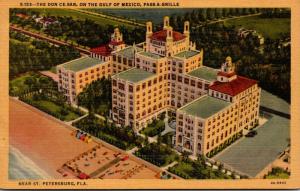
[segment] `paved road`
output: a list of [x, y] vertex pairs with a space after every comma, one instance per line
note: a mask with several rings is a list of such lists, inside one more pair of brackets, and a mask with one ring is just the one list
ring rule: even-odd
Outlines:
[[134, 21], [130, 20], [117, 17], [113, 16], [100, 13], [93, 12], [91, 11], [87, 11], [80, 9], [71, 9], [74, 11], [80, 12], [82, 13], [96, 16], [109, 19], [112, 20], [124, 23], [135, 26], [143, 27], [147, 26], [143, 23], [141, 23]]
[[215, 21], [211, 21], [204, 24], [200, 24], [192, 27], [193, 29], [201, 27], [205, 25], [215, 24], [216, 23], [230, 20], [242, 18], [256, 16], [261, 15], [261, 13], [257, 13], [255, 14], [245, 15], [241, 16], [237, 16], [228, 18], [220, 19]]
[[71, 46], [78, 50], [81, 54], [88, 55], [90, 54], [90, 51], [86, 49], [75, 46], [69, 43], [65, 42], [55, 39], [52, 37], [48, 37], [44, 35], [35, 33], [21, 28], [16, 26], [10, 25], [10, 29], [11, 29], [16, 31], [27, 35], [38, 39], [45, 40], [54, 44], [61, 45]]
[[214, 160], [219, 161], [225, 164], [224, 166], [231, 168], [236, 171], [241, 172], [251, 177], [255, 177], [259, 173], [269, 164], [275, 160], [281, 152], [285, 150], [289, 142], [290, 136], [290, 120], [276, 115], [272, 115], [272, 117], [263, 125], [257, 129], [257, 136], [250, 138], [245, 137], [237, 143], [229, 147], [221, 153], [213, 158]]

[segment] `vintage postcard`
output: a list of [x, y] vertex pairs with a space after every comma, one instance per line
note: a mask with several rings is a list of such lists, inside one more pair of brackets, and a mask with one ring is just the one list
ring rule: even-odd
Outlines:
[[299, 21], [299, 2], [293, 0], [281, 1], [225, 1], [221, 0], [205, 1], [180, 0], [150, 1], [139, 0], [119, 1], [96, 0], [90, 1], [25, 1], [19, 0], [10, 2], [1, 1], [1, 80], [0, 173], [0, 188], [19, 188], [84, 189], [88, 188], [109, 189], [143, 189], [148, 188], [167, 189], [235, 189], [239, 188], [250, 189], [271, 188], [284, 189], [299, 188], [299, 100]]

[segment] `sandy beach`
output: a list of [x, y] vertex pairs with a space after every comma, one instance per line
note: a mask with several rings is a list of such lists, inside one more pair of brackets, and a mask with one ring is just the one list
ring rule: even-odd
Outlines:
[[69, 160], [74, 156], [79, 154], [95, 146], [94, 142], [87, 144], [70, 136], [71, 131], [62, 125], [33, 110], [31, 110], [27, 107], [17, 102], [16, 100], [10, 99], [9, 108], [10, 106], [9, 117], [10, 124], [9, 127], [9, 132], [10, 144], [20, 150], [30, 158], [49, 174], [56, 178], [61, 178], [59, 173], [56, 172], [57, 168], [62, 165], [65, 161]]
[[[142, 162], [132, 156], [125, 161], [121, 160], [126, 156], [126, 153], [118, 154], [120, 150], [113, 149], [106, 144], [106, 147], [101, 143], [94, 141], [87, 143], [76, 138], [72, 133], [74, 131], [61, 122], [54, 119], [50, 116], [10, 97], [9, 108], [9, 118], [10, 122], [9, 127], [9, 133], [10, 145], [16, 148], [28, 157], [42, 169], [54, 178], [63, 178], [62, 173], [60, 173], [56, 170], [62, 169], [62, 166], [68, 163], [82, 172], [89, 173], [94, 172], [95, 177], [90, 178], [156, 178], [160, 171], [156, 169], [150, 168]], [[90, 154], [89, 158], [83, 153], [92, 153], [95, 152], [95, 157]], [[67, 178], [77, 177], [70, 174]], [[95, 151], [92, 150], [99, 147], [99, 150]], [[107, 153], [104, 157], [103, 152]], [[111, 162], [116, 161], [115, 164]], [[103, 167], [103, 166], [105, 166], [105, 172]], [[103, 161], [102, 163], [98, 161]]]

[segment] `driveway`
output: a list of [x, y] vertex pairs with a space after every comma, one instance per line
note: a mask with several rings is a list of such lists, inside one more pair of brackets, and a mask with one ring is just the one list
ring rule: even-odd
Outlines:
[[253, 137], [249, 138], [246, 137], [241, 140], [214, 157], [213, 159], [220, 162], [236, 171], [247, 175], [250, 177], [254, 177], [266, 167], [267, 165], [275, 160], [281, 152], [283, 152], [287, 146], [289, 142], [290, 136], [290, 120], [276, 115], [272, 115], [272, 116], [267, 122], [257, 129], [257, 135]]

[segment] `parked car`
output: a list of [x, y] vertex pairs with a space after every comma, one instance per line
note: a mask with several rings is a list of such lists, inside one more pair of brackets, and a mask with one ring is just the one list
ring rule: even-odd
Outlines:
[[257, 131], [256, 130], [252, 130], [246, 134], [246, 137], [255, 137], [253, 136], [257, 135]]

